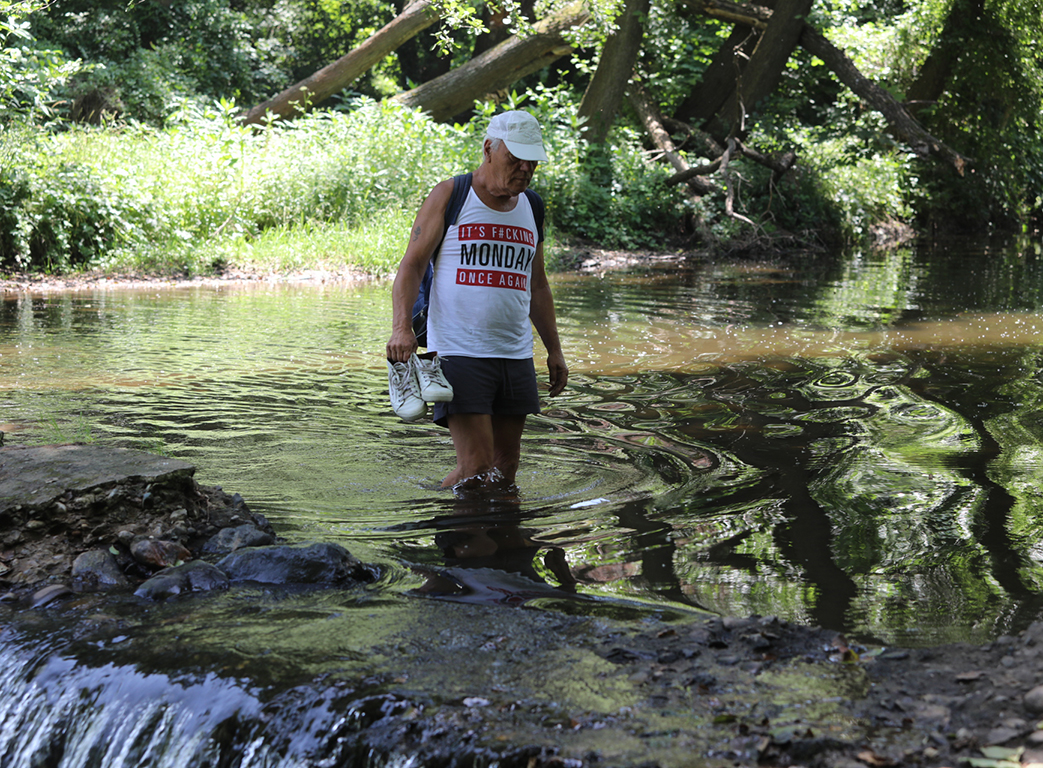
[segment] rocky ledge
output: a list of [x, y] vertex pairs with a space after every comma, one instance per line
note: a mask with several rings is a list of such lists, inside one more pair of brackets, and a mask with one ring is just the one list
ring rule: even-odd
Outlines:
[[199, 486], [194, 480], [195, 466], [179, 460], [126, 449], [72, 444], [0, 449], [0, 581], [8, 589], [1, 599], [39, 606], [75, 592], [129, 587], [142, 597], [161, 600], [177, 594], [227, 588], [234, 581], [297, 583], [333, 583], [374, 580], [373, 572], [338, 545], [323, 543], [289, 546], [280, 541], [264, 516], [252, 512], [239, 494], [230, 495], [218, 487]]

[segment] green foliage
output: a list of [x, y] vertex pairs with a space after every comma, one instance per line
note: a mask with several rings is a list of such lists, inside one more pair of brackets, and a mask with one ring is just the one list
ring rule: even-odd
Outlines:
[[924, 114], [926, 124], [933, 133], [977, 162], [969, 174], [958, 181], [940, 168], [924, 167], [925, 184], [924, 213], [931, 218], [979, 225], [1024, 226], [1028, 219], [1041, 213], [1039, 196], [1043, 181], [1043, 65], [1038, 53], [1038, 43], [1043, 35], [1043, 16], [1038, 2], [1027, 0], [1000, 0], [986, 4], [981, 12], [971, 14], [939, 44], [955, 49], [948, 85], [935, 106]]
[[232, 98], [258, 102], [287, 83], [286, 54], [278, 39], [263, 33], [281, 29], [277, 13], [251, 4], [253, 15], [234, 10], [227, 0], [186, 0], [174, 3], [144, 0], [127, 4], [126, 0], [55, 0], [33, 18], [37, 38], [94, 64], [93, 68], [70, 84], [65, 95], [71, 104], [77, 98], [104, 96], [104, 110], [159, 124], [172, 106], [186, 99]]
[[[971, 229], [1025, 227], [1033, 216], [1041, 216], [1040, 191], [1043, 178], [1043, 147], [1039, 141], [1043, 108], [1043, 64], [1038, 55], [1038, 43], [1043, 35], [1043, 10], [1037, 0], [929, 0], [894, 8], [843, 0], [834, 0], [828, 7], [833, 39], [845, 49], [865, 73], [884, 82], [899, 98], [917, 85], [929, 53], [940, 66], [940, 93], [928, 87], [925, 97], [932, 100], [916, 114], [930, 132], [950, 146], [975, 160], [974, 168], [962, 177], [936, 159], [915, 163], [915, 175], [909, 176], [906, 195], [915, 202], [918, 216], [946, 226]], [[840, 130], [849, 130], [854, 121], [850, 116], [837, 123]]]
[[38, 46], [30, 30], [29, 17], [46, 6], [45, 0], [0, 0], [0, 124], [15, 119], [50, 119], [53, 115], [52, 104], [53, 92], [76, 74], [85, 70], [80, 61], [69, 61], [60, 51]]
[[[161, 129], [140, 124], [115, 128], [81, 128], [54, 134], [31, 132], [0, 134], [0, 157], [5, 158], [0, 183], [3, 213], [0, 217], [0, 264], [7, 269], [61, 271], [83, 268], [202, 272], [245, 264], [284, 269], [350, 264], [372, 272], [388, 272], [398, 263], [414, 212], [435, 183], [478, 165], [486, 114], [465, 126], [439, 125], [423, 114], [397, 105], [359, 99], [347, 113], [318, 113], [258, 131], [238, 124], [236, 104], [227, 101], [205, 110], [187, 104]], [[580, 139], [574, 107], [566, 89], [540, 89], [527, 105], [542, 121], [551, 162], [541, 165], [534, 184], [548, 202], [548, 227], [564, 234], [585, 237], [610, 247], [648, 246], [675, 229], [684, 211], [677, 190], [663, 186], [663, 170], [650, 166], [633, 131], [620, 130], [606, 155], [596, 160]]]
[[618, 129], [604, 147], [592, 148], [585, 154], [581, 166], [575, 174], [568, 176], [559, 173], [547, 174], [551, 178], [541, 180], [541, 189], [550, 182], [555, 183], [548, 191], [548, 206], [553, 212], [554, 225], [562, 231], [611, 248], [629, 248], [652, 247], [662, 243], [669, 235], [678, 233], [683, 216], [684, 204], [678, 186], [668, 187], [665, 183], [668, 174], [663, 166], [650, 166], [642, 156], [636, 137]]
[[682, 195], [677, 187], [669, 188], [663, 183], [667, 175], [665, 167], [650, 164], [642, 149], [639, 135], [631, 129], [619, 127], [606, 147], [590, 147], [582, 140], [576, 115], [576, 105], [567, 85], [555, 88], [537, 87], [521, 98], [516, 94], [497, 108], [487, 103], [473, 121], [483, 129], [488, 118], [499, 109], [523, 108], [535, 115], [541, 124], [550, 162], [541, 164], [532, 184], [545, 200], [551, 225], [563, 233], [594, 241], [607, 247], [647, 247], [676, 232], [684, 213]]
[[[339, 58], [362, 43], [375, 32], [393, 19], [397, 12], [395, 5], [384, 0], [307, 0], [295, 5], [293, 23], [286, 29], [286, 39], [294, 53], [293, 80], [300, 80]], [[353, 89], [366, 95], [379, 98], [397, 92], [400, 75], [397, 57], [392, 53], [352, 85]]]
[[690, 15], [681, 15], [673, 4], [654, 4], [647, 23], [646, 38], [637, 67], [637, 72], [644, 86], [657, 95], [664, 112], [669, 115], [688, 95], [701, 77], [729, 30], [725, 25], [713, 20], [694, 22]]
[[[254, 246], [281, 248], [278, 233], [304, 233], [327, 227], [351, 228], [408, 211], [404, 233], [420, 202], [438, 181], [473, 166], [479, 157], [478, 140], [470, 129], [435, 124], [423, 114], [388, 104], [361, 102], [349, 114], [322, 113], [258, 132], [237, 124], [235, 103], [227, 102], [205, 111], [187, 105], [165, 130], [139, 125], [115, 129], [79, 129], [53, 135], [38, 133], [0, 135], [0, 157], [6, 158], [0, 178], [0, 196], [7, 204], [0, 219], [0, 262], [5, 268], [62, 271], [78, 267], [139, 268], [196, 272], [250, 258]], [[370, 266], [366, 252], [347, 253], [343, 250], [321, 257], [328, 262], [336, 258]], [[377, 272], [387, 265], [372, 264]]]
[[120, 243], [125, 217], [134, 213], [126, 201], [105, 186], [84, 164], [59, 160], [51, 162], [23, 151], [16, 153], [8, 149], [3, 154], [15, 161], [0, 168], [0, 261], [0, 267], [25, 271], [65, 272], [71, 268], [88, 264], [110, 251]]

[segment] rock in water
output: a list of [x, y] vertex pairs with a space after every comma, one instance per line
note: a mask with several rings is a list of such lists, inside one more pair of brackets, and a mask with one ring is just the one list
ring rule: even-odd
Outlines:
[[203, 551], [209, 554], [223, 554], [232, 552], [245, 547], [254, 547], [270, 545], [276, 541], [274, 536], [259, 529], [255, 525], [245, 524], [230, 528], [222, 529], [209, 540], [204, 546]]
[[216, 566], [197, 560], [178, 566], [165, 569], [143, 583], [135, 592], [136, 596], [158, 601], [184, 594], [229, 588], [229, 578]]
[[96, 549], [83, 553], [76, 558], [73, 564], [72, 575], [74, 580], [83, 588], [89, 590], [98, 590], [129, 585], [129, 580], [120, 569], [113, 555], [107, 550]]
[[192, 553], [184, 546], [176, 542], [161, 540], [156, 540], [145, 537], [138, 537], [131, 542], [130, 551], [135, 560], [146, 565], [162, 568], [171, 567], [192, 559]]
[[216, 565], [234, 582], [250, 581], [273, 584], [342, 584], [348, 582], [371, 582], [374, 578], [372, 572], [340, 545], [333, 543], [314, 543], [309, 545], [293, 546], [271, 546], [240, 549], [219, 561]]

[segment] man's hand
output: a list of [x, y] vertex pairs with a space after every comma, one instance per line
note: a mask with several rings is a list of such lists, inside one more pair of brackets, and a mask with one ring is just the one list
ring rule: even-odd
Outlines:
[[549, 394], [552, 397], [556, 396], [562, 392], [567, 384], [569, 372], [562, 353], [558, 352], [548, 354], [547, 364], [549, 372], [550, 387]]
[[393, 362], [405, 362], [409, 360], [411, 355], [418, 349], [418, 345], [416, 337], [411, 329], [405, 330], [395, 329], [386, 346], [387, 358]]

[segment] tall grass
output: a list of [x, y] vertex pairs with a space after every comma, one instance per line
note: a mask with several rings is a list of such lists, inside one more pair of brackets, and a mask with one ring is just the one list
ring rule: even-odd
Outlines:
[[[67, 272], [71, 270], [196, 274], [234, 268], [283, 272], [300, 269], [359, 270], [377, 274], [392, 272], [402, 255], [415, 212], [430, 189], [444, 178], [478, 167], [485, 125], [495, 106], [463, 126], [438, 124], [419, 111], [372, 101], [357, 103], [349, 112], [318, 112], [260, 129], [241, 126], [235, 105], [221, 102], [206, 110], [186, 106], [159, 128], [138, 124], [91, 127], [68, 126], [62, 133], [0, 129], [0, 270]], [[679, 192], [662, 187], [665, 169], [649, 163], [638, 138], [625, 131], [594, 163], [579, 134], [574, 105], [563, 91], [544, 90], [518, 99], [540, 118], [551, 162], [541, 165], [533, 184], [548, 203], [548, 255], [555, 240], [555, 227], [610, 247], [653, 244], [680, 214]]]
[[[416, 208], [433, 185], [476, 164], [480, 143], [471, 128], [435, 124], [422, 114], [390, 104], [369, 104], [348, 113], [322, 113], [257, 131], [238, 124], [231, 104], [208, 112], [185, 110], [164, 129], [136, 125], [98, 129], [76, 128], [53, 136], [0, 134], [0, 157], [10, 158], [0, 176], [0, 194], [7, 188], [21, 188], [6, 248], [0, 241], [0, 263], [15, 267], [60, 271], [85, 266], [110, 271], [207, 272], [229, 266], [273, 269], [356, 267], [371, 272], [390, 272], [400, 258]], [[94, 224], [73, 243], [67, 235], [68, 219], [82, 217], [86, 210]]]

